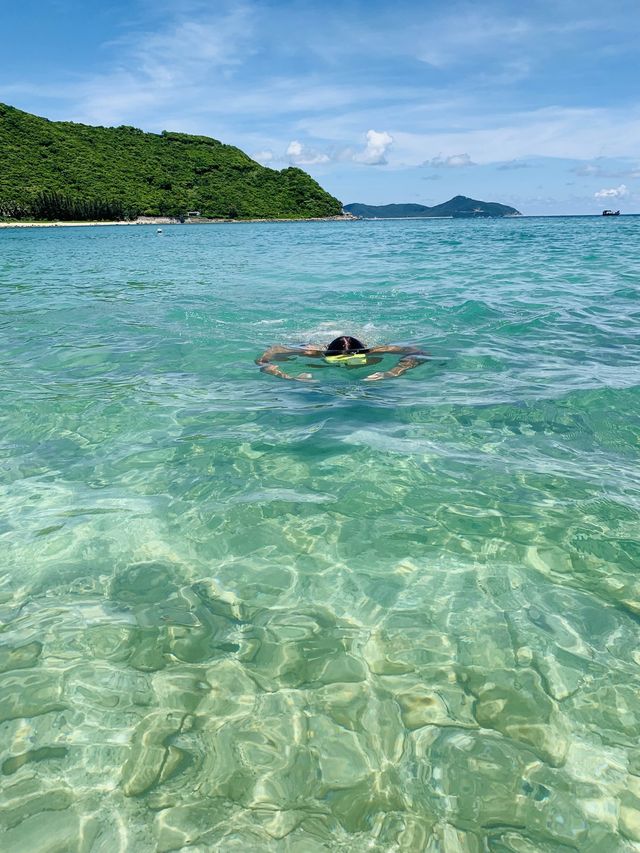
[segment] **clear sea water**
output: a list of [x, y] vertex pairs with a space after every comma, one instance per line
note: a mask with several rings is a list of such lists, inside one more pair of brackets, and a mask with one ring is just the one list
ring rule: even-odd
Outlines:
[[[0, 827], [3, 853], [197, 851], [524, 853], [640, 851], [640, 218], [593, 218], [163, 226], [38, 229], [0, 231]], [[270, 344], [325, 343], [342, 332], [370, 343], [413, 343], [429, 350], [435, 359], [395, 380], [366, 383], [366, 370], [322, 369], [315, 383], [287, 382], [260, 373], [253, 360]]]

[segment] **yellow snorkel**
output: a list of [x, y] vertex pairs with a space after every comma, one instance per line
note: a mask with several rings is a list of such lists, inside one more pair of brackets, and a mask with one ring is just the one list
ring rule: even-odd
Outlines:
[[367, 353], [347, 353], [331, 355], [325, 355], [324, 359], [328, 364], [342, 366], [365, 366], [367, 363]]

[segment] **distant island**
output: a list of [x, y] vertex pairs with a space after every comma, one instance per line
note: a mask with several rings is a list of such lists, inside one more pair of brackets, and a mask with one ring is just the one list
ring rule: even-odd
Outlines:
[[278, 171], [264, 167], [237, 148], [208, 137], [164, 131], [160, 134], [148, 133], [130, 126], [95, 127], [69, 122], [54, 122], [0, 103], [0, 219], [15, 221], [118, 221], [149, 217], [232, 219], [308, 219], [342, 216], [342, 205], [305, 172], [293, 167]]
[[355, 203], [345, 205], [343, 210], [361, 218], [429, 218], [438, 217], [469, 218], [492, 217], [511, 217], [523, 215], [513, 207], [493, 202], [484, 202], [459, 195], [446, 202], [432, 207], [412, 203], [402, 204], [391, 204], [378, 206]]

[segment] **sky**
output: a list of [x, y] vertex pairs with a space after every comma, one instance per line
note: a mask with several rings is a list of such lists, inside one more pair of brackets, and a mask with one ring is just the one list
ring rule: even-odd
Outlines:
[[68, 120], [95, 125], [131, 125], [153, 132], [171, 130], [207, 135], [241, 148], [259, 162], [275, 170], [298, 165], [343, 202], [438, 204], [458, 194], [511, 205], [526, 215], [599, 213], [605, 208], [640, 213], [640, 3], [636, 0], [531, 0], [527, 3], [344, 0], [340, 3], [206, 0], [23, 0], [19, 3], [0, 0], [0, 101], [53, 120]]

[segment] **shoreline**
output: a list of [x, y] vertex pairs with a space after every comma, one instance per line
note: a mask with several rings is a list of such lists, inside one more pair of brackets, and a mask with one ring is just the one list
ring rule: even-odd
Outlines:
[[125, 226], [168, 225], [178, 224], [189, 225], [224, 224], [263, 223], [312, 222], [337, 222], [357, 221], [357, 217], [350, 214], [344, 214], [327, 217], [291, 218], [284, 219], [268, 218], [236, 219], [222, 219], [196, 218], [181, 220], [175, 217], [140, 217], [136, 220], [124, 221], [46, 221], [40, 222], [28, 221], [0, 222], [0, 228], [39, 228], [62, 227]]
[[[204, 218], [179, 220], [171, 217], [142, 217], [136, 220], [128, 221], [16, 221], [12, 222], [0, 221], [0, 229], [11, 228], [91, 227], [100, 226], [127, 226], [172, 225], [176, 224], [193, 225], [222, 224], [309, 222], [349, 222], [362, 221], [373, 222], [415, 220], [451, 220], [455, 217], [355, 217], [349, 214], [326, 217], [278, 219], [273, 218], [267, 219], [210, 219]], [[520, 219], [543, 218], [593, 218], [602, 219], [602, 214], [522, 214], [518, 216], [490, 217], [479, 217], [476, 219]], [[640, 213], [620, 214], [627, 218], [640, 216]]]

